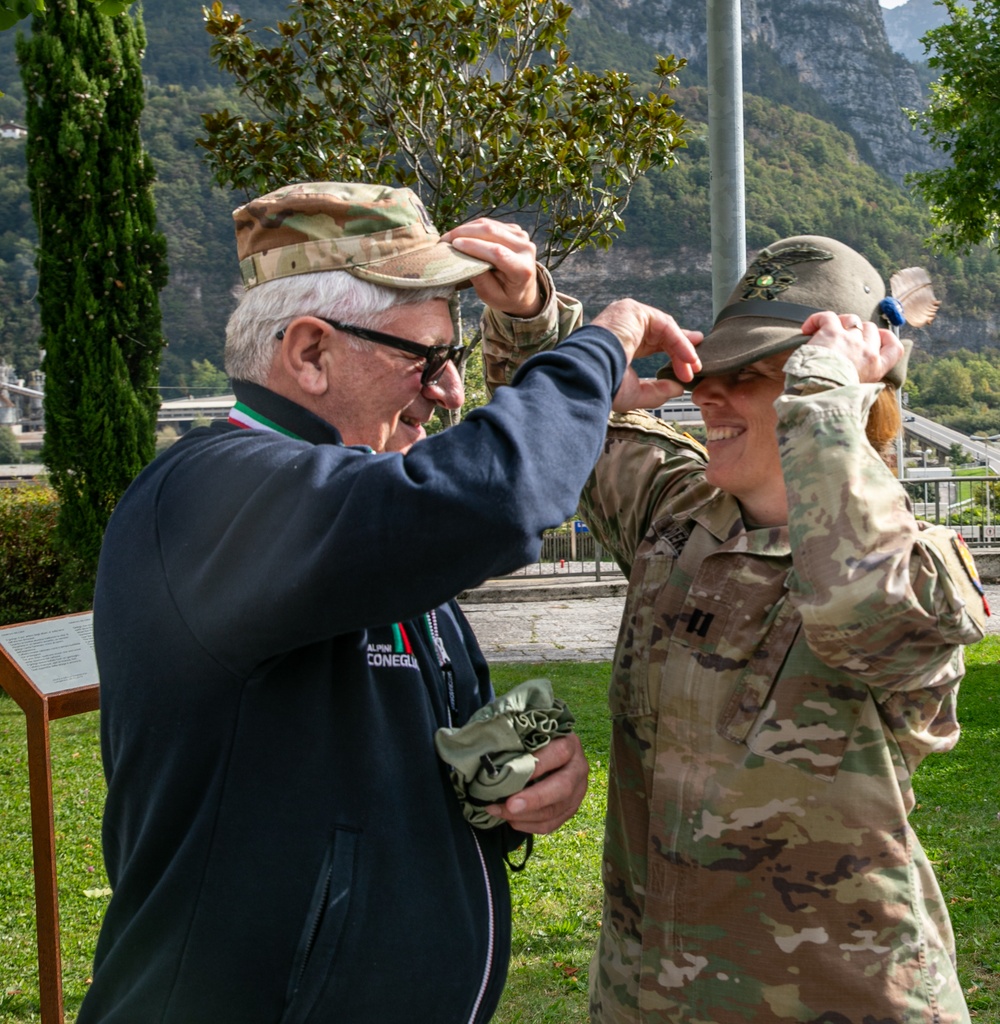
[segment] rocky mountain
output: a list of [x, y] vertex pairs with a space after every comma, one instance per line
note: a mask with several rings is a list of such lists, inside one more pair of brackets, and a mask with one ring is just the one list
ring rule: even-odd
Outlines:
[[[885, 28], [904, 14], [915, 37], [931, 26], [926, 17], [941, 10], [930, 0], [912, 0], [894, 11], [881, 9], [877, 0], [783, 0], [781, 5], [742, 0], [747, 161], [747, 240], [753, 252], [779, 237], [805, 233], [833, 235], [863, 251], [887, 275], [905, 265], [929, 267], [945, 304], [922, 348], [996, 347], [1000, 330], [1000, 258], [991, 253], [964, 259], [934, 259], [922, 246], [930, 225], [901, 182], [907, 172], [934, 166], [935, 158], [900, 110], [922, 103], [916, 67], [890, 45], [901, 33]], [[708, 198], [710, 173], [706, 136], [707, 26], [704, 0], [575, 0], [568, 44], [574, 60], [585, 68], [625, 70], [640, 84], [648, 81], [655, 54], [672, 52], [687, 59], [676, 101], [693, 131], [676, 167], [651, 173], [637, 185], [625, 215], [627, 229], [610, 252], [585, 251], [559, 268], [559, 287], [584, 299], [589, 314], [623, 294], [667, 308], [689, 327], [706, 328], [711, 320], [711, 264]], [[221, 364], [220, 344], [238, 280], [232, 249], [231, 209], [246, 199], [214, 186], [193, 141], [201, 132], [200, 113], [233, 103], [233, 82], [211, 65], [199, 0], [144, 0], [143, 13], [149, 41], [143, 70], [149, 87], [142, 129], [158, 171], [156, 195], [161, 224], [168, 238], [171, 280], [161, 299], [169, 346], [163, 362], [162, 382], [181, 388], [197, 360]], [[23, 142], [0, 141], [0, 359], [17, 362], [24, 376], [37, 364], [37, 316], [33, 313], [35, 236], [24, 178]], [[0, 33], [0, 121], [23, 119], [23, 101], [9, 33]], [[239, 9], [261, 27], [287, 17], [287, 0], [240, 0]]]
[[921, 62], [928, 58], [920, 39], [928, 30], [939, 26], [948, 21], [948, 10], [934, 0], [908, 0], [908, 2], [891, 9], [885, 9], [883, 13], [888, 40], [894, 51], [903, 55], [910, 61]]
[[[902, 109], [922, 106], [921, 88], [914, 67], [890, 46], [883, 16], [896, 13], [882, 10], [877, 0], [786, 0], [778, 5], [768, 0], [742, 0], [743, 51], [752, 61], [761, 50], [837, 113], [872, 164], [899, 183], [909, 171], [926, 170], [939, 165], [939, 160], [909, 123]], [[688, 59], [693, 70], [704, 72], [708, 50], [706, 3], [683, 0], [585, 0], [576, 8], [579, 16], [596, 18], [611, 30], [662, 53], [671, 52]], [[768, 95], [766, 82], [761, 82], [760, 95]], [[908, 6], [933, 0], [909, 0]]]

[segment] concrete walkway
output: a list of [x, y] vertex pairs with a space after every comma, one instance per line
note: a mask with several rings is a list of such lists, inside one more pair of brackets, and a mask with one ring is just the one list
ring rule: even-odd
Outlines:
[[624, 599], [623, 595], [606, 597], [550, 598], [546, 600], [463, 604], [463, 609], [473, 628], [488, 661], [525, 662], [573, 661], [578, 662], [610, 661], [613, 656]]
[[[625, 581], [620, 577], [607, 581], [523, 580], [492, 581], [460, 596], [459, 601], [489, 661], [543, 663], [553, 661], [590, 662], [612, 660], [624, 603]], [[986, 585], [987, 599], [994, 613], [987, 621], [987, 633], [1000, 635], [1000, 584]]]

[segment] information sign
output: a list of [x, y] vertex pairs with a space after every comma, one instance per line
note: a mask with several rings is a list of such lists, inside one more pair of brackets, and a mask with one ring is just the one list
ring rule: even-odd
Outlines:
[[0, 627], [0, 686], [19, 704], [26, 717], [40, 996], [42, 1024], [63, 1024], [61, 964], [49, 721], [99, 708], [98, 674], [94, 649], [91, 611], [77, 614]]

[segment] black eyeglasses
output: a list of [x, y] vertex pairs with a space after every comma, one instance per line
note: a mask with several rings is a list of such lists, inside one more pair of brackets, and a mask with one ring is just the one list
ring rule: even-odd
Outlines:
[[[469, 347], [462, 345], [436, 345], [428, 346], [379, 331], [321, 317], [316, 317], [336, 329], [351, 334], [364, 340], [396, 349], [425, 360], [425, 366], [421, 376], [421, 386], [426, 386], [436, 383], [444, 371], [448, 361], [453, 362], [460, 375], [470, 353]], [[284, 334], [284, 329], [275, 335], [280, 341]]]

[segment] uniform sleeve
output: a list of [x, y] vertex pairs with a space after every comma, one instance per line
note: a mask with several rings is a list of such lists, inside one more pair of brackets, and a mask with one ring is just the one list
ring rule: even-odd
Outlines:
[[[646, 534], [659, 502], [702, 468], [705, 450], [692, 437], [682, 435], [650, 414], [638, 411], [625, 414], [611, 414], [603, 452], [582, 494], [579, 512], [598, 541], [628, 575], [636, 548]], [[482, 320], [484, 358], [488, 388], [491, 393], [511, 380], [519, 366], [530, 357], [557, 345], [582, 323], [582, 306], [577, 300], [557, 292], [549, 272], [539, 265], [538, 270], [544, 305], [537, 317], [519, 320], [488, 308]]]
[[539, 283], [544, 306], [534, 318], [518, 319], [487, 307], [481, 322], [486, 383], [490, 396], [502, 385], [509, 384], [520, 365], [536, 353], [552, 348], [583, 323], [582, 305], [574, 298], [558, 293], [548, 270], [538, 264]]
[[860, 383], [853, 365], [843, 357], [818, 346], [804, 344], [786, 362], [786, 389], [777, 401], [779, 445], [789, 504], [789, 532], [794, 567], [789, 581], [791, 598], [800, 612], [810, 649], [827, 664], [853, 672], [868, 685], [902, 689], [925, 687], [937, 672], [950, 679], [957, 646], [977, 641], [983, 636], [984, 606], [951, 531], [916, 521], [902, 486], [867, 441], [862, 424], [882, 385]]

